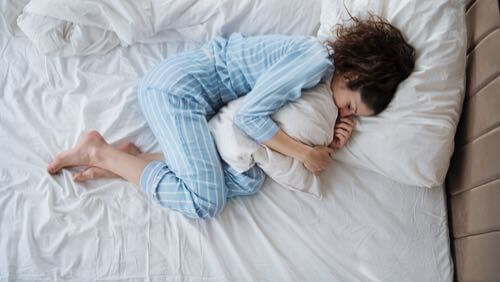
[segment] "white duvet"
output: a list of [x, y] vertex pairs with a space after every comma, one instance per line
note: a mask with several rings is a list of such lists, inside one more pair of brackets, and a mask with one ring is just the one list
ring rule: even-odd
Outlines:
[[[23, 12], [17, 19], [18, 25], [39, 51], [47, 55], [64, 56], [77, 56], [91, 54], [102, 54], [119, 45], [126, 46], [136, 43], [147, 43], [164, 41], [203, 42], [217, 35], [228, 35], [236, 31], [246, 34], [278, 33], [293, 34], [308, 34], [319, 26], [318, 18], [320, 7], [317, 3], [304, 0], [287, 1], [223, 0], [200, 1], [196, 0], [171, 0], [167, 1], [157, 0], [115, 0], [111, 1], [99, 0], [88, 1], [78, 0], [40, 0], [30, 2], [24, 7]], [[297, 18], [305, 7], [309, 10], [311, 17], [300, 17], [300, 20], [291, 21], [287, 19]]]
[[[126, 48], [92, 49], [67, 47], [52, 49], [51, 56], [43, 56], [45, 51], [15, 24], [27, 1], [0, 0], [0, 47], [1, 53], [0, 88], [0, 281], [77, 281], [102, 280], [155, 281], [452, 281], [452, 274], [444, 191], [442, 185], [433, 190], [402, 184], [369, 170], [337, 161], [321, 176], [322, 200], [289, 191], [269, 178], [257, 195], [232, 199], [219, 217], [211, 220], [193, 220], [155, 205], [132, 185], [120, 180], [104, 180], [80, 184], [72, 181], [70, 174], [76, 170], [65, 170], [55, 178], [46, 173], [46, 166], [55, 154], [76, 144], [82, 131], [97, 129], [110, 142], [132, 141], [145, 151], [159, 151], [159, 146], [141, 114], [136, 101], [136, 83], [145, 71], [164, 58], [200, 45], [191, 38], [198, 35], [177, 29], [161, 43], [133, 44]], [[223, 34], [234, 31], [233, 27], [265, 33], [315, 34], [320, 11], [320, 1], [255, 1], [211, 1], [218, 10], [201, 26], [207, 34]], [[227, 4], [230, 10], [221, 9], [216, 3]], [[84, 1], [88, 3], [103, 3], [98, 1]]]

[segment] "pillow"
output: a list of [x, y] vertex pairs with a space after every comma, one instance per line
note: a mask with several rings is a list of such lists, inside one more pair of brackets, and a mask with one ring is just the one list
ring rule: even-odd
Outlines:
[[[300, 161], [272, 150], [250, 138], [233, 123], [233, 117], [243, 101], [244, 96], [229, 103], [224, 107], [208, 122], [221, 158], [233, 168], [240, 172], [244, 172], [254, 165], [261, 167], [267, 175], [282, 186], [291, 190], [303, 192], [321, 199], [320, 178], [309, 172]], [[331, 91], [328, 83], [320, 83], [315, 87], [305, 91], [298, 100], [287, 104], [272, 116], [273, 119], [281, 129], [291, 137], [308, 145], [328, 145], [333, 139], [333, 129], [338, 112], [333, 100]]]
[[59, 56], [86, 55], [94, 53], [106, 53], [120, 44], [119, 38], [111, 31], [91, 26], [87, 26], [53, 18], [29, 13], [27, 7], [24, 12], [17, 18], [19, 27], [37, 48], [40, 53], [51, 56]]
[[417, 58], [414, 72], [399, 87], [394, 99], [386, 110], [376, 117], [359, 118], [357, 126], [349, 143], [333, 155], [335, 159], [372, 170], [405, 184], [429, 187], [442, 184], [449, 166], [449, 161], [454, 148], [454, 135], [459, 118], [464, 95], [465, 61], [465, 47], [464, 6], [463, 1], [449, 0], [418, 1], [412, 0], [390, 1], [370, 0], [323, 0], [318, 37], [323, 40], [335, 38], [329, 31], [334, 25], [349, 18], [345, 9], [344, 4], [353, 16], [364, 17], [369, 12], [384, 17], [400, 30], [417, 51]]

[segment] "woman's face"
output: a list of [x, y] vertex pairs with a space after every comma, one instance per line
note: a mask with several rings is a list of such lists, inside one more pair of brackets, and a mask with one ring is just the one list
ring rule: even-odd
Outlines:
[[348, 80], [345, 76], [341, 75], [334, 75], [332, 79], [331, 88], [333, 94], [333, 98], [334, 102], [338, 108], [340, 117], [346, 117], [354, 115], [359, 116], [369, 116], [374, 115], [374, 111], [367, 106], [361, 99], [361, 94], [359, 90], [355, 91], [349, 89], [347, 85]]

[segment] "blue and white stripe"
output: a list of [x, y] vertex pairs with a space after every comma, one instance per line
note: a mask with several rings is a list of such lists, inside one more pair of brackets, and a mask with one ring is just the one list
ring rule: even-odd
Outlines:
[[300, 97], [302, 89], [314, 86], [332, 70], [327, 49], [315, 39], [306, 37], [271, 36], [245, 37], [235, 33], [228, 39], [218, 37], [204, 45], [199, 49], [182, 53], [163, 61], [145, 75], [138, 88], [138, 101], [148, 124], [158, 140], [166, 159], [165, 162], [155, 161], [148, 164], [142, 173], [140, 183], [141, 189], [163, 206], [178, 211], [191, 218], [202, 218], [213, 217], [223, 209], [228, 197], [255, 194], [262, 186], [265, 176], [260, 168], [255, 167], [244, 173], [239, 173], [221, 161], [208, 127], [208, 119], [229, 101], [245, 95], [244, 101], [234, 120], [235, 124], [252, 138], [260, 142], [264, 142], [272, 138], [279, 129], [270, 116], [285, 104]]

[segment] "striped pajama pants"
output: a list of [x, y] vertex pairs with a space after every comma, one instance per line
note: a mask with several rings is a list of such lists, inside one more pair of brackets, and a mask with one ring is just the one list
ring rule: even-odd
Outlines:
[[221, 160], [208, 127], [208, 119], [230, 100], [237, 98], [236, 94], [226, 87], [222, 82], [206, 46], [199, 49], [181, 53], [165, 60], [147, 73], [139, 84], [138, 91], [138, 101], [147, 123], [157, 139], [166, 161], [152, 161], [145, 168], [140, 179], [140, 188], [163, 207], [178, 211], [191, 218], [200, 218], [215, 217], [224, 207], [227, 199], [235, 196], [255, 194], [263, 184], [265, 176], [262, 170], [256, 166], [240, 174]]

